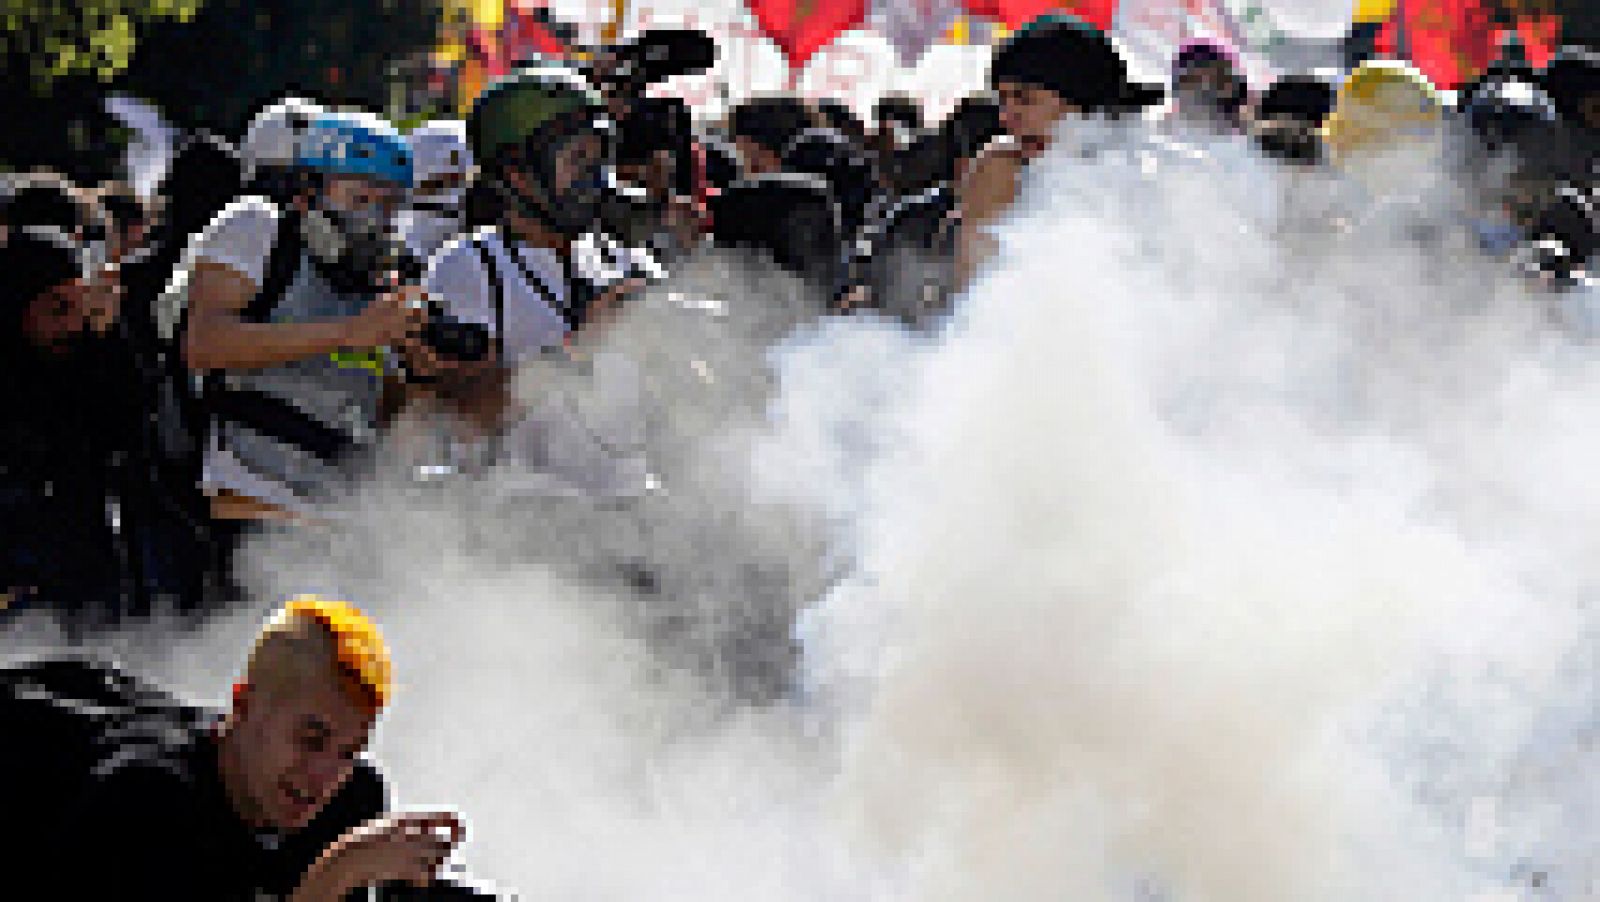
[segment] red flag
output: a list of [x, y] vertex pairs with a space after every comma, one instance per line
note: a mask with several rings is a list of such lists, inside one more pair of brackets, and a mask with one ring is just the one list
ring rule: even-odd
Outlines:
[[497, 30], [488, 29], [479, 24], [473, 24], [468, 31], [465, 44], [469, 55], [479, 63], [486, 78], [493, 79], [505, 74], [507, 70], [506, 61], [502, 52]]
[[[1480, 75], [1497, 56], [1504, 29], [1495, 22], [1492, 3], [1487, 0], [1399, 0], [1394, 21], [1385, 30], [1378, 49], [1408, 59], [1438, 87], [1454, 90]], [[1558, 17], [1529, 15], [1517, 17], [1516, 30], [1524, 42], [1529, 62], [1538, 67], [1547, 61], [1557, 47], [1560, 31]]]
[[564, 57], [569, 49], [551, 30], [545, 8], [526, 8], [516, 3], [508, 7], [501, 34], [501, 44], [502, 52], [509, 64], [514, 65], [530, 59], [535, 56]]
[[830, 43], [845, 31], [860, 25], [867, 14], [867, 0], [747, 0], [747, 5], [754, 16], [762, 33], [775, 42], [787, 59], [791, 70], [799, 70], [820, 49]]
[[1528, 61], [1535, 67], [1542, 68], [1547, 65], [1550, 59], [1561, 46], [1562, 23], [1561, 17], [1554, 15], [1528, 15], [1520, 18], [1517, 24], [1517, 30], [1526, 48]]

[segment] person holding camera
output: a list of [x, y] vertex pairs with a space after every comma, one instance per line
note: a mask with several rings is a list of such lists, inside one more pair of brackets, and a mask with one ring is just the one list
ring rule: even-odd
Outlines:
[[[196, 708], [111, 667], [76, 661], [49, 661], [0, 672], [0, 704], [29, 727], [34, 748], [11, 748], [7, 761], [36, 771], [44, 785], [9, 787], [10, 793], [59, 795], [26, 815], [34, 819], [15, 860], [35, 864], [59, 896], [71, 898], [336, 902], [365, 887], [430, 887], [465, 833], [461, 818], [448, 811], [388, 812], [386, 787], [376, 767], [362, 756], [377, 719], [392, 700], [391, 656], [378, 629], [360, 610], [343, 602], [302, 595], [282, 606], [257, 636], [223, 713]], [[56, 766], [60, 760], [80, 761], [78, 725], [94, 709], [105, 711], [85, 774]]]
[[453, 320], [488, 329], [492, 349], [484, 362], [453, 367], [439, 388], [482, 436], [499, 436], [492, 444], [544, 474], [561, 473], [582, 486], [609, 480], [613, 459], [634, 459], [634, 440], [616, 438], [565, 407], [553, 386], [529, 404], [513, 404], [509, 384], [512, 370], [535, 361], [581, 369], [579, 380], [608, 384], [607, 399], [626, 405], [618, 393], [631, 394], [627, 363], [615, 354], [590, 354], [591, 337], [626, 297], [642, 288], [644, 280], [626, 273], [601, 283], [585, 272], [607, 187], [606, 169], [612, 160], [612, 127], [602, 99], [578, 73], [559, 65], [524, 69], [495, 83], [480, 96], [468, 116], [468, 136], [479, 170], [469, 203], [469, 216], [480, 226], [449, 243], [434, 256], [423, 284]]
[[611, 159], [612, 130], [601, 100], [577, 73], [555, 65], [522, 70], [492, 85], [475, 103], [468, 120], [469, 143], [480, 170], [469, 199], [469, 220], [477, 227], [447, 244], [431, 259], [423, 285], [457, 321], [479, 323], [490, 331], [495, 357], [508, 366], [563, 345], [571, 334], [600, 318], [623, 296], [639, 287], [636, 280], [622, 280], [591, 297], [580, 283], [575, 256], [583, 238], [595, 229], [607, 188], [606, 167]]
[[163, 303], [163, 329], [175, 333], [186, 367], [203, 377], [210, 424], [202, 481], [217, 519], [236, 522], [282, 521], [318, 516], [341, 482], [342, 465], [374, 441], [387, 374], [386, 348], [401, 348], [413, 369], [426, 370], [432, 357], [417, 338], [429, 314], [420, 287], [396, 286], [399, 261], [390, 223], [412, 182], [412, 155], [404, 138], [379, 116], [357, 112], [323, 112], [314, 117], [295, 144], [295, 168], [300, 176], [287, 204], [262, 195], [246, 195], [226, 206], [191, 244]]

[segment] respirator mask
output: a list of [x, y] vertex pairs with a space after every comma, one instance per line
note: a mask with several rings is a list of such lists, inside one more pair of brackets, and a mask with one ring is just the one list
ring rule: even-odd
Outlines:
[[491, 185], [496, 194], [521, 215], [543, 222], [559, 234], [569, 238], [576, 237], [593, 228], [600, 217], [603, 203], [612, 187], [606, 153], [601, 153], [565, 185], [557, 187], [553, 164], [560, 150], [586, 134], [598, 134], [603, 140], [609, 137], [604, 128], [571, 135], [544, 154], [538, 163], [522, 169], [536, 193], [530, 196], [502, 177], [492, 178]]
[[381, 207], [365, 207], [357, 209], [344, 209], [323, 200], [318, 202], [302, 219], [302, 232], [308, 248], [320, 274], [341, 293], [359, 293], [377, 291], [399, 266], [399, 247], [388, 211]]

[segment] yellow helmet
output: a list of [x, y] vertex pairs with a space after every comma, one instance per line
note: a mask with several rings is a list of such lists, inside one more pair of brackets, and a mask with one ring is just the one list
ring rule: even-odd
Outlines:
[[1409, 64], [1394, 59], [1363, 62], [1338, 88], [1333, 111], [1322, 126], [1324, 139], [1335, 161], [1366, 151], [1391, 149], [1398, 146], [1435, 139], [1439, 135], [1444, 118], [1445, 104], [1440, 94], [1422, 73]]

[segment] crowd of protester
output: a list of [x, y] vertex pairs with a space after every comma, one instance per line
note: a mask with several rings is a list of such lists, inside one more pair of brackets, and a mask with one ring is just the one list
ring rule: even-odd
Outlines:
[[[1277, 172], [1324, 173], [1355, 186], [1356, 206], [1388, 203], [1395, 182], [1365, 179], [1362, 168], [1404, 150], [1466, 188], [1448, 219], [1473, 249], [1542, 298], [1592, 291], [1600, 114], [1600, 56], [1573, 46], [1535, 70], [1510, 42], [1494, 68], [1451, 98], [1403, 62], [1373, 59], [1338, 77], [1290, 72], [1257, 92], [1226, 47], [1194, 41], [1175, 56], [1169, 86], [1137, 84], [1106, 36], [1068, 17], [1044, 17], [996, 49], [989, 86], [932, 123], [913, 97], [884, 96], [865, 122], [843, 104], [772, 95], [742, 102], [716, 123], [646, 89], [667, 75], [708, 65], [715, 49], [694, 33], [656, 33], [578, 64], [533, 64], [487, 87], [463, 121], [430, 121], [403, 134], [379, 115], [287, 97], [264, 108], [236, 141], [204, 133], [184, 139], [151, 202], [116, 184], [81, 187], [45, 171], [10, 175], [0, 191], [0, 381], [9, 391], [0, 462], [0, 617], [45, 610], [86, 631], [157, 613], [202, 618], [234, 601], [233, 552], [250, 533], [336, 519], [340, 484], [405, 410], [444, 409], [493, 457], [547, 427], [511, 389], [515, 368], [535, 358], [582, 358], [627, 301], [711, 247], [743, 249], [805, 285], [825, 315], [886, 317], [911, 329], [935, 328], [995, 247], [990, 230], [1024, 191], [1023, 171], [1084, 123], [1118, 131], [1119, 144], [1074, 143], [1084, 155], [1131, 149], [1165, 165], [1206, 166], [1244, 158]], [[462, 836], [450, 813], [387, 814], [383, 782], [358, 756], [389, 693], [389, 659], [375, 627], [350, 605], [306, 598], [284, 607], [256, 642], [225, 712], [198, 712], [113, 669], [52, 663], [0, 672], [6, 723], [36, 742], [8, 744], [12, 756], [47, 746], [52, 760], [8, 763], [8, 810], [23, 811], [5, 842], [70, 897], [337, 899], [371, 884], [427, 883]], [[610, 446], [546, 437], [530, 467], [577, 473]], [[1349, 222], [1322, 209], [1292, 211], [1273, 227], [1332, 242]], [[619, 455], [601, 479], [569, 479], [584, 492], [616, 492], [647, 475]]]
[[[239, 591], [229, 578], [230, 556], [243, 535], [323, 516], [345, 472], [411, 404], [443, 406], [487, 435], [518, 427], [509, 373], [534, 356], [570, 354], [632, 296], [709, 246], [746, 248], [803, 281], [834, 315], [884, 315], [917, 330], [935, 325], [993, 245], [986, 229], [1013, 204], [1023, 170], [1081, 119], [1113, 125], [1162, 158], [1197, 165], [1242, 154], [1284, 170], [1346, 174], [1394, 149], [1426, 148], [1430, 164], [1468, 188], [1457, 219], [1477, 250], [1545, 293], [1586, 292], [1597, 242], [1596, 149], [1600, 131], [1600, 57], [1584, 47], [1566, 47], [1541, 69], [1526, 64], [1513, 40], [1485, 75], [1452, 96], [1399, 60], [1367, 60], [1348, 73], [1287, 73], [1256, 91], [1227, 47], [1195, 40], [1176, 53], [1168, 86], [1137, 84], [1107, 36], [1067, 17], [1043, 17], [996, 48], [988, 91], [963, 98], [943, 120], [928, 122], [915, 97], [885, 95], [864, 121], [842, 103], [782, 95], [749, 98], [716, 122], [647, 89], [670, 74], [708, 66], [716, 52], [702, 34], [660, 31], [577, 63], [539, 61], [488, 87], [464, 120], [431, 120], [403, 134], [379, 115], [290, 97], [265, 107], [237, 140], [205, 133], [184, 138], [152, 199], [114, 183], [80, 187], [46, 171], [8, 175], [0, 193], [0, 251], [6, 276], [0, 359], [11, 394], [0, 460], [0, 600], [8, 611], [47, 610], [89, 628], [160, 610], [201, 617]], [[1312, 236], [1337, 234], [1335, 218], [1309, 210], [1284, 220]]]

